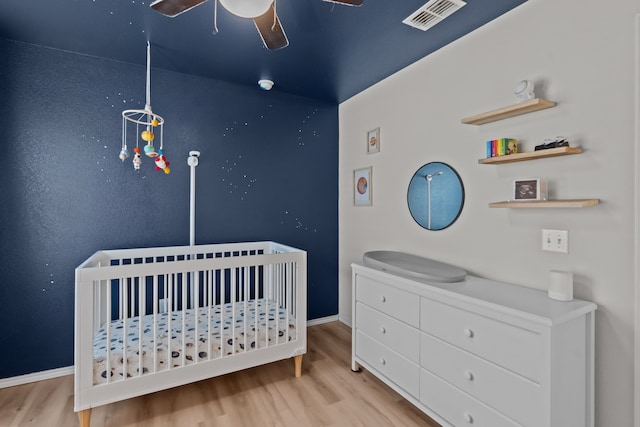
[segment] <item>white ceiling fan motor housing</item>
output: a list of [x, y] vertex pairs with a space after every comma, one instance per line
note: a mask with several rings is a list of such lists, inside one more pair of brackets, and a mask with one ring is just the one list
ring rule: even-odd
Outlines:
[[274, 0], [219, 0], [221, 5], [232, 14], [242, 18], [255, 18], [262, 15], [267, 12]]

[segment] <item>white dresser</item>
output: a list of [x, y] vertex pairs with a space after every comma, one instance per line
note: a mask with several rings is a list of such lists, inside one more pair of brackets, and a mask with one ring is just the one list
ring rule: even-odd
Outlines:
[[359, 264], [353, 264], [353, 329], [352, 370], [364, 367], [443, 426], [500, 427], [506, 426], [557, 427], [592, 427], [594, 422], [594, 317], [596, 305], [586, 301], [561, 302], [549, 299], [546, 292], [469, 276], [459, 283], [428, 283], [420, 279], [391, 273]]

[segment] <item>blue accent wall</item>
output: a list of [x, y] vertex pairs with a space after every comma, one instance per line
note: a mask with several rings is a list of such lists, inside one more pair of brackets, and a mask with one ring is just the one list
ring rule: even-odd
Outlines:
[[[90, 57], [0, 39], [0, 202], [0, 347], [7, 349], [0, 365], [0, 379], [73, 364], [74, 299], [74, 268], [97, 250], [189, 244], [189, 168], [186, 162], [189, 150], [202, 151], [197, 175], [196, 244], [272, 240], [308, 250], [308, 319], [337, 314], [338, 162], [338, 108], [336, 104], [181, 74], [152, 69], [151, 104], [154, 112], [164, 117], [164, 150], [171, 169], [169, 176], [155, 169], [153, 160], [144, 156], [141, 171], [135, 171], [130, 158], [123, 162], [119, 158], [122, 129], [122, 110], [145, 108], [145, 67]], [[152, 50], [152, 58], [171, 53]]]

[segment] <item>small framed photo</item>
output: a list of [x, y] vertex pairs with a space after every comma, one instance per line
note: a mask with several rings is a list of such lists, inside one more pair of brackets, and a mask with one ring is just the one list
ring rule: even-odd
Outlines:
[[353, 180], [354, 202], [354, 206], [368, 206], [372, 205], [372, 167], [368, 167], [366, 168], [358, 169], [354, 170]]
[[371, 130], [367, 132], [367, 154], [376, 153], [380, 151], [380, 128], [378, 128]]
[[530, 201], [547, 200], [547, 184], [546, 180], [535, 178], [537, 179], [527, 179], [515, 180], [513, 188], [514, 193], [513, 194], [514, 200], [521, 201]]

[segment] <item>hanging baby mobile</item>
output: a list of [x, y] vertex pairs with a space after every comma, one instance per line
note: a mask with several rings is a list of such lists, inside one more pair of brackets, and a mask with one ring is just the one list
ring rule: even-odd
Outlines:
[[[166, 159], [163, 153], [163, 129], [164, 119], [160, 116], [152, 112], [150, 101], [150, 45], [148, 41], [147, 46], [146, 94], [146, 102], [144, 110], [126, 110], [122, 112], [123, 121], [122, 138], [122, 149], [119, 157], [123, 161], [129, 157], [128, 144], [128, 136], [134, 132], [127, 129], [135, 124], [135, 145], [133, 159], [133, 165], [136, 171], [141, 168], [142, 160], [142, 151], [147, 156], [154, 159], [157, 170], [161, 170], [168, 174], [170, 173], [169, 163]], [[143, 150], [140, 149], [140, 138], [144, 144]], [[154, 147], [154, 143], [159, 144], [159, 150]]]

